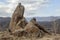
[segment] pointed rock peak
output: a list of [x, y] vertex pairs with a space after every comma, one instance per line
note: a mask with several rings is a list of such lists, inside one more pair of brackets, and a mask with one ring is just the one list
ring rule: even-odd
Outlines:
[[21, 3], [18, 4], [21, 5]]
[[[26, 20], [23, 20], [24, 16], [24, 9], [25, 9], [23, 5], [20, 4], [22, 3], [19, 3], [14, 12], [11, 19], [10, 24], [11, 25], [9, 25], [11, 30], [13, 31], [20, 28], [21, 27], [16, 25], [19, 23], [21, 24], [26, 23], [22, 21], [24, 21]], [[24, 23], [21, 23], [19, 22], [23, 22]]]
[[31, 21], [36, 21], [36, 18], [32, 18]]
[[33, 24], [37, 23], [36, 20], [36, 18], [32, 18], [30, 22], [35, 23]]
[[20, 3], [19, 2], [17, 7], [25, 7]]
[[19, 3], [16, 8], [13, 14], [16, 15], [20, 15], [18, 16], [23, 17], [25, 9], [26, 8], [22, 5], [20, 4], [22, 3]]
[[19, 8], [21, 6], [23, 5], [20, 3], [18, 3]]

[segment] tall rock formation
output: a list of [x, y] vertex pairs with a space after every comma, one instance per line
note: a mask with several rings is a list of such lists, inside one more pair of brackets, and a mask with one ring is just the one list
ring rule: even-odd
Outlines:
[[[38, 37], [38, 36], [42, 34], [43, 36], [43, 33], [48, 33], [49, 35], [49, 32], [47, 31], [41, 26], [37, 23], [35, 18], [33, 18], [28, 24], [24, 16], [24, 11], [25, 9], [23, 5], [22, 6], [20, 2], [19, 4], [15, 10], [13, 14], [11, 19], [9, 28], [9, 32], [12, 32], [10, 33], [16, 36], [20, 36], [18, 37], [26, 35], [29, 36], [30, 35]], [[43, 32], [42, 33], [42, 31], [43, 31]]]
[[[23, 26], [22, 25], [26, 26], [24, 25], [26, 25], [26, 21], [23, 15], [24, 15], [24, 11], [25, 9], [23, 5], [22, 6], [20, 2], [19, 4], [16, 8], [12, 16], [10, 23], [10, 27], [9, 28], [12, 32], [19, 29], [22, 29]], [[24, 24], [23, 25], [23, 23], [24, 23]]]

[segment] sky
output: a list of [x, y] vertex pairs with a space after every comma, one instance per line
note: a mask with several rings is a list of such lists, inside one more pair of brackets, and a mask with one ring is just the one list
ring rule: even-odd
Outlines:
[[23, 5], [24, 5], [25, 9], [24, 16], [27, 17], [42, 17], [55, 16], [60, 16], [60, 0], [0, 0], [0, 17], [11, 17], [14, 12], [15, 9], [19, 2], [20, 3]]

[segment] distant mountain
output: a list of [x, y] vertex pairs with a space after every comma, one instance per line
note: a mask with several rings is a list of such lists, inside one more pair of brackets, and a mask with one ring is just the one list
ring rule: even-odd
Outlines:
[[[33, 18], [36, 18], [37, 21], [53, 21], [59, 19], [60, 19], [60, 16], [55, 17], [51, 16], [52, 17], [32, 17], [26, 18], [28, 22], [29, 21]], [[10, 20], [12, 18], [8, 17], [0, 17], [0, 22], [1, 22], [4, 21], [2, 22]]]
[[[52, 17], [33, 17], [37, 19], [37, 21], [53, 21], [59, 19], [60, 19], [60, 16], [56, 17], [50, 16]], [[32, 17], [30, 17], [25, 19], [29, 20], [28, 21], [32, 19]]]
[[11, 19], [9, 18], [11, 17], [0, 17], [0, 22], [3, 22], [1, 21], [5, 22]]
[[5, 18], [1, 17], [0, 18], [0, 32], [2, 30], [3, 31], [7, 30], [5, 29], [8, 28], [10, 20], [10, 17], [3, 17]]
[[[59, 24], [60, 26], [60, 19], [59, 21], [60, 17], [33, 17], [36, 18], [38, 23], [46, 28], [48, 28], [48, 30], [52, 29], [53, 27], [53, 21], [56, 20]], [[3, 31], [7, 29], [6, 28], [10, 27], [9, 26], [9, 25], [11, 18], [9, 17], [3, 17], [5, 18], [1, 17], [0, 18], [0, 31], [3, 30]], [[29, 21], [33, 18], [31, 17], [25, 19], [28, 21]]]

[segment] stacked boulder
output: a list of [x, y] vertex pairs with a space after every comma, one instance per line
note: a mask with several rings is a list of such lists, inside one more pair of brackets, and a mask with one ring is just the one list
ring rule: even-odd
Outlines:
[[41, 26], [37, 23], [35, 18], [34, 18], [29, 22], [27, 24], [27, 22], [24, 16], [24, 11], [25, 9], [23, 5], [22, 6], [20, 2], [13, 14], [10, 22], [9, 33], [10, 31], [13, 35], [21, 37], [22, 36], [30, 36], [39, 37], [39, 36], [44, 34], [42, 33], [48, 33], [49, 35], [49, 32], [47, 31]]
[[36, 37], [40, 36], [40, 30], [35, 24], [34, 26], [34, 21], [36, 20], [33, 19], [26, 25], [24, 30], [27, 32], [29, 37]]

